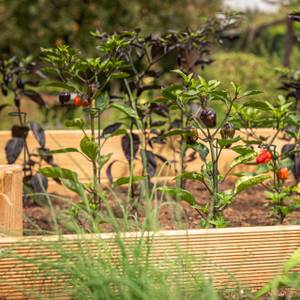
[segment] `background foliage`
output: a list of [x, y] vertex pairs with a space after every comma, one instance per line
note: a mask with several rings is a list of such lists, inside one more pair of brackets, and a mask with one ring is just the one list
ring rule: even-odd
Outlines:
[[[162, 34], [170, 30], [184, 30], [188, 28], [198, 29], [204, 20], [213, 16], [219, 16], [219, 12], [229, 11], [224, 0], [133, 0], [129, 1], [115, 0], [25, 0], [1, 0], [0, 5], [0, 23], [1, 27], [0, 44], [0, 59], [16, 56], [20, 57], [33, 56], [34, 60], [38, 60], [41, 47], [47, 48], [62, 44], [67, 44], [80, 49], [83, 55], [94, 56], [98, 40], [90, 37], [90, 32], [97, 30], [110, 33], [121, 30], [132, 30], [140, 27], [142, 35], [153, 34]], [[263, 89], [264, 94], [258, 95], [258, 99], [272, 100], [276, 98], [279, 92], [279, 75], [275, 69], [287, 66], [293, 69], [297, 69], [300, 56], [299, 45], [296, 40], [300, 30], [300, 23], [292, 22], [290, 27], [291, 33], [288, 32], [287, 17], [289, 13], [299, 10], [299, 1], [294, 0], [280, 1], [275, 0], [265, 1], [280, 5], [278, 11], [244, 11], [241, 16], [242, 21], [240, 26], [226, 33], [229, 40], [220, 45], [214, 45], [212, 55], [213, 63], [198, 71], [209, 80], [217, 78], [226, 85], [233, 79], [247, 89]], [[62, 123], [59, 109], [45, 110], [42, 115], [34, 103], [26, 102], [21, 109], [25, 111], [30, 111], [31, 116], [39, 122], [48, 123], [50, 127], [61, 128]], [[0, 114], [1, 120], [0, 129], [7, 129], [11, 124], [12, 119], [6, 115], [11, 109], [7, 107]], [[50, 106], [57, 105], [57, 97], [45, 97]], [[0, 94], [0, 103], [13, 103], [9, 98], [5, 98]], [[55, 116], [52, 121], [51, 114]], [[164, 65], [169, 63], [165, 60]]]

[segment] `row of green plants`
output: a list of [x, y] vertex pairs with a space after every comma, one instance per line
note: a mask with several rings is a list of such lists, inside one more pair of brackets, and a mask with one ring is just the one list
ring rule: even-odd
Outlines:
[[[299, 125], [298, 112], [294, 108], [297, 102], [280, 95], [276, 100], [256, 101], [254, 96], [261, 92], [256, 90], [245, 91], [233, 82], [228, 86], [224, 86], [217, 80], [206, 80], [197, 74], [202, 67], [211, 63], [210, 45], [220, 38], [223, 31], [229, 25], [225, 22], [209, 22], [198, 31], [171, 32], [158, 37], [141, 35], [139, 31], [108, 34], [94, 32], [93, 37], [98, 40], [98, 56], [85, 58], [78, 50], [65, 45], [41, 50], [41, 62], [35, 64], [30, 59], [18, 60], [14, 58], [1, 62], [1, 87], [3, 95], [13, 94], [16, 111], [11, 114], [19, 119], [19, 125], [12, 128], [12, 137], [5, 147], [8, 163], [14, 163], [23, 150], [24, 156], [24, 177], [26, 189], [38, 193], [46, 191], [49, 177], [57, 181], [79, 195], [82, 200], [81, 207], [93, 214], [100, 210], [107, 193], [100, 184], [104, 167], [114, 189], [126, 184], [128, 188], [125, 211], [129, 212], [135, 209], [137, 198], [150, 211], [154, 192], [151, 185], [151, 178], [159, 173], [159, 162], [164, 166], [175, 164], [177, 172], [175, 187], [157, 187], [154, 191], [179, 201], [186, 201], [198, 212], [200, 225], [204, 227], [223, 227], [227, 225], [222, 213], [235, 199], [240, 192], [259, 184], [264, 186], [273, 218], [279, 223], [283, 223], [287, 215], [299, 208], [299, 193], [297, 184], [300, 172], [299, 139]], [[41, 126], [34, 122], [28, 122], [20, 107], [21, 101], [27, 97], [42, 107], [47, 105], [34, 86], [59, 89], [58, 101], [63, 108], [73, 106], [82, 108], [82, 117], [66, 120], [65, 127], [82, 130], [82, 138], [79, 148], [50, 149], [46, 147], [45, 133]], [[74, 171], [62, 168], [55, 163], [52, 155], [77, 152], [85, 157], [92, 170], [92, 180], [88, 183], [82, 183]], [[102, 149], [107, 140], [121, 134], [121, 146], [128, 162], [129, 176], [113, 180], [111, 154], [103, 154]], [[199, 205], [197, 199], [184, 187], [188, 180], [196, 181], [207, 190], [210, 196], [205, 205]], [[175, 162], [156, 153], [155, 145], [165, 143], [175, 137], [174, 152], [179, 154], [179, 162]], [[256, 165], [255, 171], [235, 173], [237, 179], [232, 189], [222, 190], [222, 185], [240, 164]], [[219, 173], [219, 163], [223, 153], [230, 150], [238, 153], [225, 174]], [[121, 116], [117, 122], [101, 129], [103, 112], [118, 110]], [[40, 145], [32, 154], [28, 148], [27, 138], [30, 129]], [[202, 165], [197, 166], [198, 171], [186, 172], [186, 165], [198, 156], [202, 159]], [[260, 127], [274, 128], [274, 137], [257, 136], [256, 129]], [[283, 132], [288, 141], [282, 149], [277, 149], [275, 141]], [[141, 174], [134, 174], [133, 163], [140, 158], [143, 167]], [[286, 184], [290, 172], [294, 174], [295, 184]], [[223, 107], [221, 111], [215, 110], [218, 105]], [[44, 161], [51, 166], [42, 167]]]

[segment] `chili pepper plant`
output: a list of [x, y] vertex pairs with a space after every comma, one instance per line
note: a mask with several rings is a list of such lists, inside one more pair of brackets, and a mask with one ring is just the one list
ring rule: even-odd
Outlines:
[[[253, 126], [248, 132], [247, 137], [244, 141], [248, 147], [252, 147], [257, 144], [259, 150], [255, 162], [257, 165], [256, 171], [249, 174], [253, 175], [262, 174], [271, 174], [272, 179], [263, 183], [266, 193], [267, 199], [269, 200], [268, 205], [271, 209], [271, 216], [282, 225], [287, 215], [300, 208], [299, 206], [300, 202], [299, 193], [297, 185], [299, 178], [298, 154], [299, 142], [299, 121], [297, 111], [291, 109], [293, 102], [287, 100], [284, 96], [280, 96], [275, 101], [271, 102], [267, 101], [261, 102], [253, 101], [249, 101], [235, 107], [237, 112], [235, 120], [237, 125], [245, 128], [253, 113], [255, 113], [255, 119], [251, 121]], [[294, 143], [285, 144], [282, 149], [278, 149], [274, 142], [277, 137], [288, 134], [290, 138], [294, 140]], [[253, 127], [268, 127], [274, 129], [274, 134], [269, 137], [262, 137], [257, 135]], [[294, 184], [287, 184], [289, 173], [293, 173], [295, 180]], [[239, 176], [244, 176], [246, 173], [240, 173]]]
[[[35, 90], [42, 78], [42, 74], [30, 57], [21, 60], [13, 56], [11, 59], [0, 61], [0, 72], [1, 76], [0, 83], [2, 95], [8, 99], [14, 99], [0, 106], [0, 111], [8, 106], [12, 106], [16, 109], [8, 114], [17, 120], [18, 124], [13, 126], [11, 130], [12, 136], [7, 142], [5, 147], [5, 151], [8, 164], [13, 164], [20, 156], [23, 150], [23, 163], [24, 179], [25, 201], [30, 199], [25, 195], [33, 192], [38, 193], [43, 193], [47, 190], [48, 184], [48, 179], [39, 171], [43, 162], [55, 166], [53, 157], [46, 145], [45, 132], [41, 125], [35, 122], [29, 122], [27, 116], [26, 112], [22, 111], [22, 102], [30, 100], [39, 106], [40, 109], [44, 109], [47, 105], [42, 96]], [[30, 129], [39, 146], [35, 149], [29, 149], [27, 139]]]
[[[205, 227], [222, 227], [227, 224], [221, 213], [227, 206], [233, 202], [237, 194], [246, 189], [262, 182], [269, 178], [268, 174], [251, 175], [243, 176], [237, 181], [234, 188], [224, 191], [220, 189], [221, 182], [223, 182], [231, 171], [238, 165], [249, 161], [254, 158], [256, 154], [254, 150], [244, 146], [235, 146], [233, 145], [241, 140], [241, 136], [235, 136], [235, 128], [231, 122], [233, 110], [233, 105], [237, 102], [241, 101], [245, 98], [260, 93], [255, 90], [242, 93], [240, 87], [232, 83], [230, 88], [224, 90], [220, 88], [220, 82], [216, 80], [207, 81], [200, 76], [194, 77], [193, 73], [188, 75], [180, 70], [174, 70], [182, 78], [183, 84], [170, 86], [163, 90], [162, 94], [167, 100], [172, 102], [174, 106], [180, 110], [184, 119], [184, 127], [165, 134], [166, 138], [170, 136], [177, 135], [183, 136], [185, 142], [181, 144], [181, 161], [186, 151], [190, 148], [198, 152], [203, 163], [199, 168], [199, 172], [182, 172], [177, 175], [177, 186], [174, 188], [160, 188], [161, 191], [175, 197], [179, 200], [188, 201], [197, 211], [201, 218], [201, 225]], [[207, 204], [203, 205], [199, 205], [191, 194], [181, 187], [181, 179], [199, 181], [205, 188], [209, 192], [210, 198]], [[230, 168], [226, 174], [220, 174], [219, 169], [219, 161], [224, 149], [230, 148], [240, 155], [232, 161]], [[225, 104], [226, 112], [218, 117], [212, 106], [215, 101], [220, 101]]]
[[112, 105], [105, 89], [110, 81], [127, 75], [121, 71], [124, 68], [125, 62], [119, 55], [120, 48], [126, 47], [127, 41], [116, 35], [113, 35], [98, 47], [99, 57], [83, 58], [78, 50], [64, 45], [51, 49], [42, 49], [42, 56], [48, 66], [43, 70], [48, 77], [45, 83], [48, 86], [61, 88], [63, 91], [59, 96], [60, 102], [64, 103], [69, 102], [71, 97], [70, 93], [77, 94], [73, 99], [73, 105], [77, 107], [82, 107], [83, 113], [88, 115], [90, 133], [86, 129], [86, 123], [83, 118], [77, 118], [66, 121], [65, 126], [80, 129], [83, 134], [80, 144], [80, 149], [74, 148], [68, 148], [55, 150], [51, 152], [53, 154], [75, 152], [79, 152], [86, 158], [92, 169], [92, 179], [90, 184], [82, 184], [79, 180], [78, 175], [73, 171], [56, 167], [50, 167], [42, 169], [42, 173], [47, 176], [59, 180], [66, 186], [80, 195], [83, 199], [88, 200], [82, 205], [88, 205], [89, 209], [95, 210], [100, 207], [102, 194], [101, 191], [101, 171], [103, 166], [109, 159], [111, 154], [105, 155], [101, 155], [101, 150], [106, 141], [112, 134], [116, 134], [114, 128], [108, 128], [101, 133], [101, 114]]

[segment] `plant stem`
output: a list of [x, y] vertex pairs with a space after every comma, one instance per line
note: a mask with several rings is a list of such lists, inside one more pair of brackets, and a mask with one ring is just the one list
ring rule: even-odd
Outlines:
[[216, 152], [215, 154], [214, 144], [214, 140], [211, 135], [208, 128], [208, 140], [210, 149], [212, 165], [213, 166], [212, 170], [213, 182], [213, 193], [212, 197], [210, 201], [208, 216], [208, 221], [211, 221], [215, 216], [215, 207], [217, 202], [218, 184], [218, 162], [216, 158], [218, 156], [217, 151], [218, 151], [216, 147]]
[[[97, 163], [94, 159], [92, 162], [93, 174], [93, 198], [94, 204], [97, 204], [98, 202], [98, 197], [97, 192], [98, 188], [98, 184], [97, 179], [98, 181], [97, 175], [98, 177]], [[90, 115], [91, 133], [91, 138], [94, 143], [96, 141], [95, 130], [94, 119], [94, 115], [91, 111]]]
[[[99, 153], [98, 154], [100, 158], [101, 156], [101, 114], [99, 111], [97, 116], [98, 122], [98, 133], [97, 131], [98, 137], [98, 149]], [[100, 188], [101, 186], [101, 169], [99, 166], [98, 171], [98, 175], [96, 176], [98, 176], [97, 180], [98, 182]]]
[[148, 173], [148, 162], [146, 154], [146, 140], [144, 132], [145, 132], [143, 124], [139, 117], [138, 112], [135, 101], [132, 94], [127, 80], [125, 78], [124, 80], [125, 84], [128, 94], [131, 105], [137, 117], [136, 118], [136, 123], [139, 130], [142, 134], [141, 149], [141, 153], [143, 168], [143, 174], [145, 177], [145, 181], [144, 179], [145, 185], [145, 196], [147, 204], [147, 206], [150, 199], [150, 177]]
[[133, 157], [134, 153], [133, 142], [132, 134], [133, 128], [133, 123], [131, 122], [129, 137], [130, 143], [130, 159], [128, 163], [129, 163], [129, 169], [130, 173], [128, 190], [126, 207], [125, 208], [126, 212], [128, 210], [128, 206], [130, 202], [130, 198], [132, 202], [134, 197], [133, 188], [133, 175], [134, 177], [133, 170]]
[[[186, 142], [186, 138], [183, 136], [182, 135], [180, 145], [179, 162], [179, 166], [178, 175], [182, 175], [182, 174], [184, 171], [184, 162], [187, 144]], [[182, 110], [181, 113], [181, 120], [182, 128], [186, 128], [187, 119], [184, 114]], [[183, 188], [184, 185], [181, 176], [178, 176], [176, 180], [176, 186], [179, 188]], [[180, 200], [179, 198], [178, 200]]]

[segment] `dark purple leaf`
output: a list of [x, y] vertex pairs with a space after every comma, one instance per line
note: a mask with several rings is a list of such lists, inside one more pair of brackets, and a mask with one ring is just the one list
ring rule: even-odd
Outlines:
[[166, 121], [155, 121], [151, 123], [152, 128], [153, 127], [157, 127], [162, 126], [166, 124]]
[[44, 130], [39, 124], [35, 122], [31, 122], [30, 125], [32, 131], [34, 135], [34, 136], [38, 142], [41, 147], [44, 148], [45, 146], [46, 141], [45, 138], [45, 134]]
[[155, 113], [163, 117], [168, 117], [169, 111], [168, 107], [165, 105], [161, 103], [160, 104], [153, 102], [152, 102], [150, 106], [150, 108], [151, 112]]
[[27, 137], [28, 135], [29, 129], [30, 128], [26, 126], [22, 126], [14, 125], [11, 130], [12, 133], [12, 137], [18, 138], [22, 138], [23, 139]]
[[43, 192], [47, 191], [48, 185], [48, 178], [42, 174], [38, 172], [33, 177], [32, 175], [31, 181], [31, 185], [34, 191], [34, 192], [39, 193], [45, 193]]
[[180, 128], [181, 126], [181, 120], [179, 119], [174, 119], [176, 120], [172, 121], [170, 125], [171, 125], [170, 128]]
[[8, 164], [12, 164], [16, 161], [22, 150], [24, 145], [24, 139], [22, 138], [12, 137], [14, 138], [9, 139], [7, 143], [6, 144], [5, 149], [6, 157]]
[[122, 123], [118, 122], [116, 123], [115, 123], [111, 125], [110, 125], [103, 129], [103, 131], [102, 136], [105, 137], [107, 135], [114, 133], [116, 131], [121, 127]]
[[26, 165], [31, 167], [35, 165], [36, 163], [34, 160], [30, 159], [26, 161], [25, 165]]
[[[123, 152], [127, 160], [130, 161], [131, 159], [131, 153], [130, 138], [129, 134], [127, 134], [123, 136], [121, 140], [121, 144]], [[140, 144], [140, 140], [138, 135], [133, 133], [132, 136], [133, 146], [133, 150], [132, 157], [134, 160], [139, 149]]]
[[285, 144], [282, 148], [281, 152], [282, 152], [283, 155], [292, 159], [294, 159], [295, 155], [294, 151], [295, 147], [295, 144]]
[[163, 156], [159, 154], [155, 154], [155, 155], [158, 159], [164, 163], [166, 163], [168, 160]]
[[294, 176], [297, 181], [299, 180], [300, 176], [300, 156], [298, 155], [296, 155], [294, 159], [294, 165], [292, 171]]
[[111, 185], [113, 183], [112, 168], [113, 164], [117, 161], [115, 160], [110, 163], [109, 164], [106, 169], [106, 175]]
[[197, 157], [197, 152], [193, 151], [188, 157], [187, 162], [191, 162], [195, 160]]
[[39, 148], [38, 151], [39, 155], [44, 161], [53, 166], [57, 166], [54, 162], [53, 154], [52, 154], [48, 148]]
[[164, 137], [157, 136], [152, 138], [151, 137], [151, 142], [154, 143], [162, 145], [162, 144], [166, 144], [166, 143], [163, 138]]
[[150, 177], [154, 176], [157, 166], [156, 158], [153, 152], [151, 151], [146, 150], [145, 152], [147, 160], [147, 168], [148, 174]]
[[39, 105], [39, 106], [44, 107], [46, 106], [46, 102], [44, 100], [41, 96], [40, 94], [33, 90], [27, 90], [23, 92], [25, 96], [26, 96], [32, 100], [34, 102]]

